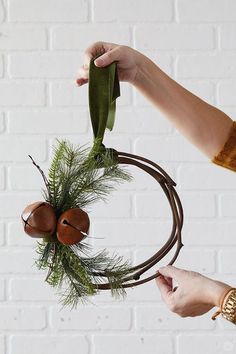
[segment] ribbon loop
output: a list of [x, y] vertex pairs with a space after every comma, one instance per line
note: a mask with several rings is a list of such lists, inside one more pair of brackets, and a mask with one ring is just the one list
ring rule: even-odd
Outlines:
[[117, 71], [117, 67], [115, 62], [106, 67], [99, 68], [93, 63], [96, 58], [91, 60], [90, 64], [89, 73], [89, 105], [91, 121], [95, 140], [99, 140], [102, 145], [102, 143], [106, 127], [107, 129], [112, 130], [114, 125], [116, 106], [116, 98], [120, 96], [120, 89]]

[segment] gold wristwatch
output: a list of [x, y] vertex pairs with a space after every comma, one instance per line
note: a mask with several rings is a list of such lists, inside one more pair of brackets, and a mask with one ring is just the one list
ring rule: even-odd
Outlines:
[[221, 313], [224, 318], [233, 323], [236, 324], [236, 289], [232, 289], [228, 294], [223, 303], [222, 311]]
[[223, 296], [220, 302], [220, 308], [212, 317], [213, 320], [215, 320], [218, 315], [221, 314], [224, 318], [233, 323], [236, 324], [236, 288], [232, 288], [228, 290], [227, 291]]

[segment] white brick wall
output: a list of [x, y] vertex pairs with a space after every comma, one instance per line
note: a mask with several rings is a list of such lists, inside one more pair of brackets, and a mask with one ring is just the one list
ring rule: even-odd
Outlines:
[[43, 352], [49, 352], [54, 353], [63, 354], [67, 353], [68, 349], [68, 341], [70, 344], [70, 353], [74, 354], [78, 353], [78, 349], [82, 353], [86, 354], [89, 353], [89, 343], [84, 335], [50, 335], [22, 335], [12, 335], [10, 338], [9, 345], [8, 347], [9, 351], [15, 354], [27, 354], [29, 351], [33, 354], [40, 354]]
[[36, 1], [32, 2], [31, 0], [9, 0], [9, 12], [8, 14], [10, 22], [32, 22], [36, 23], [43, 22], [83, 22], [87, 21], [88, 17], [88, 2], [85, 0], [59, 0], [61, 1], [53, 0], [48, 1], [46, 0], [42, 0], [40, 3]]
[[[83, 60], [83, 50], [94, 41], [103, 40], [134, 46], [159, 64], [162, 69], [175, 78], [184, 86], [204, 99], [236, 117], [236, 24], [236, 0], [128, 0], [124, 2], [113, 0], [0, 0], [0, 248], [0, 354], [39, 354], [43, 353], [62, 354], [119, 354], [155, 354], [222, 354], [235, 352], [234, 328], [222, 320], [211, 322], [209, 313], [200, 318], [182, 319], [170, 313], [164, 305], [154, 282], [127, 291], [127, 299], [118, 301], [105, 292], [94, 298], [91, 304], [72, 311], [60, 308], [56, 292], [43, 282], [45, 274], [33, 268], [35, 242], [24, 234], [19, 215], [25, 205], [41, 198], [42, 179], [27, 157], [30, 153], [44, 170], [48, 167], [52, 144], [57, 137], [67, 138], [77, 144], [91, 143], [92, 136], [88, 116], [87, 87], [78, 88], [75, 84], [76, 73]], [[185, 211], [185, 222], [183, 232], [185, 246], [176, 264], [181, 267], [198, 271], [217, 279], [228, 281], [235, 287], [236, 221], [236, 187], [234, 174], [211, 164], [200, 152], [189, 144], [144, 97], [127, 84], [121, 83], [122, 97], [118, 100], [117, 119], [113, 132], [107, 133], [105, 144], [121, 150], [135, 152], [161, 164], [175, 180]], [[129, 257], [134, 263], [146, 258], [164, 243], [171, 230], [170, 211], [165, 197], [153, 179], [145, 174], [132, 168], [134, 181], [119, 187], [107, 204], [99, 203], [91, 209], [91, 242], [99, 249], [105, 247]]]

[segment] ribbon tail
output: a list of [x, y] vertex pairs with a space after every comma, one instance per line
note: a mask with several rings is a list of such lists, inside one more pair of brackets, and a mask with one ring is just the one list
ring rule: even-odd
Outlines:
[[115, 119], [116, 102], [114, 101], [110, 104], [110, 108], [109, 110], [107, 122], [106, 127], [108, 129], [111, 131], [112, 131], [114, 125]]

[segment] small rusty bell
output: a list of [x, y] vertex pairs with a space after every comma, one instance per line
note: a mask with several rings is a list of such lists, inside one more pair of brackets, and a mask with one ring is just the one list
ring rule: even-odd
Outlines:
[[24, 231], [30, 236], [36, 238], [47, 238], [51, 236], [55, 232], [57, 221], [55, 212], [52, 206], [45, 202], [40, 201], [29, 205], [25, 208], [21, 216], [24, 227]]
[[90, 223], [88, 215], [86, 212], [79, 208], [73, 208], [64, 212], [60, 217], [58, 221], [57, 228], [57, 235], [58, 241], [65, 245], [72, 245], [78, 243], [83, 240], [86, 236], [88, 232]]

